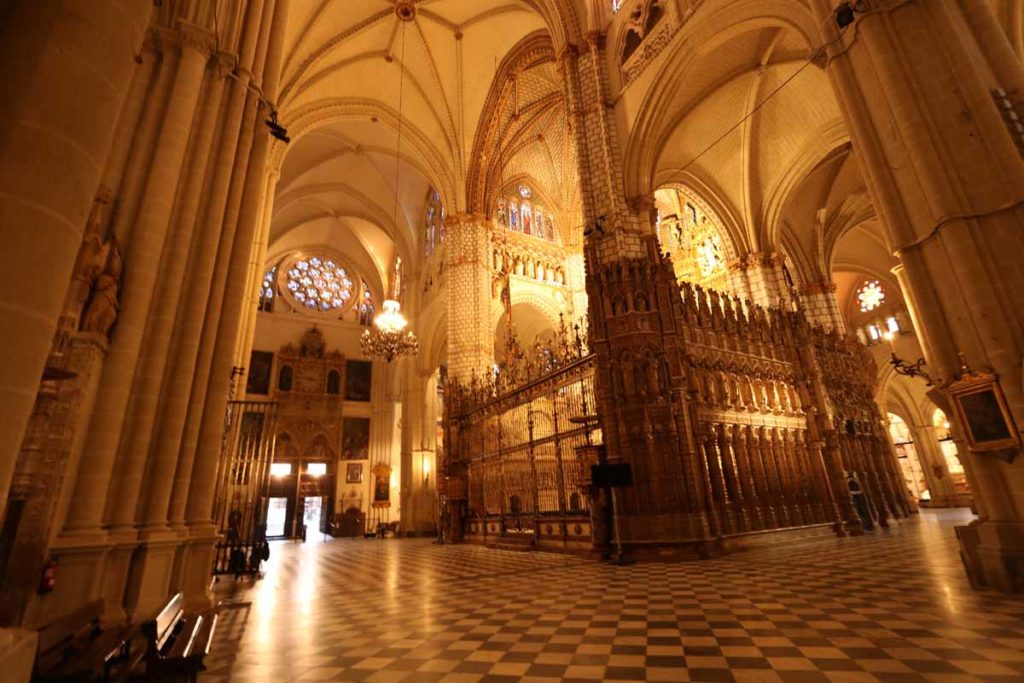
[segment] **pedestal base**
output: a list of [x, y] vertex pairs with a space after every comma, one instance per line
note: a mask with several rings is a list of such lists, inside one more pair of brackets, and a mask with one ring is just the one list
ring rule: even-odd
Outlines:
[[38, 632], [26, 629], [0, 629], [0, 677], [4, 681], [10, 683], [28, 683], [31, 677], [38, 641]]
[[977, 520], [967, 525], [956, 528], [960, 546], [960, 555], [971, 583], [975, 588], [990, 587], [1006, 593], [1024, 592], [1024, 522], [1001, 522], [985, 520]]

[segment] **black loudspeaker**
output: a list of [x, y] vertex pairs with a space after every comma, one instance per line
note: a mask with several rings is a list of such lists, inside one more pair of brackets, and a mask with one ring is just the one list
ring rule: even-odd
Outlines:
[[592, 465], [591, 470], [591, 475], [592, 483], [598, 487], [624, 487], [633, 485], [633, 479], [631, 467], [630, 463], [607, 463], [605, 464]]

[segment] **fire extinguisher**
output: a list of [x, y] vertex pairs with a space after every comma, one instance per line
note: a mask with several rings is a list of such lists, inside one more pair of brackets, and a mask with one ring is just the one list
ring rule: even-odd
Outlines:
[[53, 591], [56, 583], [56, 577], [58, 565], [58, 559], [55, 557], [49, 560], [43, 567], [41, 574], [39, 587], [38, 588], [38, 593], [44, 595]]

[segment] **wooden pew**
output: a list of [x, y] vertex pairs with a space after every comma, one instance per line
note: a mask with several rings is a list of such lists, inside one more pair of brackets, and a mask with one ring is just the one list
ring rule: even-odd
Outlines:
[[111, 628], [103, 628], [101, 621], [103, 610], [103, 600], [97, 600], [39, 629], [39, 645], [33, 677], [33, 683], [110, 680], [113, 667], [128, 658], [131, 630], [127, 624]]
[[218, 620], [215, 611], [193, 614], [185, 614], [183, 606], [183, 595], [179, 593], [172, 597], [156, 617], [141, 624], [141, 632], [148, 642], [144, 658], [146, 680], [177, 680], [186, 679], [194, 683], [200, 671], [204, 670], [203, 658], [208, 654]]

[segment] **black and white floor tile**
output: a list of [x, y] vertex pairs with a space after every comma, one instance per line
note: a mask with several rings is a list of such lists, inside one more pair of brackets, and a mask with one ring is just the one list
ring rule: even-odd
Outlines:
[[664, 681], [958, 683], [1024, 681], [1024, 599], [969, 588], [960, 565], [952, 525], [969, 519], [963, 512], [924, 512], [890, 530], [858, 538], [817, 540], [741, 553], [709, 561], [615, 567], [571, 556], [491, 550], [474, 546], [437, 546], [426, 540], [342, 540], [274, 545], [265, 577], [249, 587], [220, 586], [226, 599], [214, 645], [201, 681], [537, 681]]

